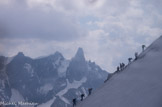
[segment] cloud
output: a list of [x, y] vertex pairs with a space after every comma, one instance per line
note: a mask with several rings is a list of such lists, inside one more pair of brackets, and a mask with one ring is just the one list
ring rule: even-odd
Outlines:
[[162, 15], [161, 6], [162, 2], [159, 0], [156, 1], [152, 0], [97, 0], [78, 0], [80, 1], [72, 0], [25, 0], [0, 0], [0, 53], [5, 54], [9, 56], [15, 55], [19, 51], [23, 51], [27, 55], [32, 57], [36, 57], [53, 53], [56, 51], [60, 51], [67, 58], [71, 58], [75, 53], [78, 47], [83, 47], [86, 58], [94, 61], [102, 67], [110, 72], [114, 71], [120, 62], [127, 62], [128, 57], [134, 57], [134, 54], [136, 51], [141, 52], [141, 45], [144, 44], [148, 46], [155, 39], [162, 34]]
[[79, 24], [74, 20], [72, 16], [67, 16], [69, 15], [56, 11], [58, 10], [55, 10], [49, 6], [43, 7], [45, 6], [30, 7], [26, 0], [14, 0], [14, 3], [13, 1], [8, 4], [6, 8], [6, 5], [2, 5], [0, 8], [0, 38], [27, 38], [25, 39], [32, 38], [37, 38], [51, 40], [56, 40], [63, 41], [72, 40], [84, 35], [85, 34], [81, 28], [79, 28]]

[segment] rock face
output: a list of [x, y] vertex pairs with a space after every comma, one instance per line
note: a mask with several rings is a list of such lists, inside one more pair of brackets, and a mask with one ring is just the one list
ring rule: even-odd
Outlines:
[[138, 56], [137, 60], [135, 60], [130, 64], [122, 71], [115, 73], [114, 74], [105, 84], [102, 88], [99, 89], [89, 97], [77, 106], [78, 107], [162, 107], [162, 100], [161, 102], [162, 96], [162, 46], [162, 36], [159, 38], [154, 42], [145, 50]]
[[71, 83], [72, 82], [75, 80], [80, 81], [85, 75], [88, 71], [88, 66], [86, 61], [84, 55], [82, 48], [79, 48], [74, 58], [72, 58], [72, 59], [67, 70], [67, 77]]
[[39, 104], [38, 107], [70, 107], [72, 104], [72, 99], [74, 98], [78, 98], [77, 100], [79, 101], [80, 96], [83, 92], [87, 97], [88, 92], [87, 88], [93, 88], [94, 90], [103, 84], [104, 81], [107, 77], [108, 73], [100, 68], [100, 67], [93, 62], [85, 60], [84, 53], [82, 48], [79, 48], [76, 54], [71, 60], [67, 60], [63, 57], [61, 53], [57, 52], [54, 54], [44, 57], [36, 59], [33, 59], [24, 55], [21, 51], [16, 56], [11, 59], [6, 57], [1, 56], [0, 59], [0, 72], [1, 76], [0, 81], [0, 100], [3, 101], [12, 101], [17, 102], [21, 100], [22, 101], [35, 102]]

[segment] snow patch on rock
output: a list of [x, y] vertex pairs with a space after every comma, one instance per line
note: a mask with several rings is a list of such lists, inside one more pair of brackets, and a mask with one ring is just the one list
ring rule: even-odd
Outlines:
[[15, 89], [11, 89], [12, 94], [10, 100], [12, 102], [14, 102], [25, 101], [23, 97], [19, 92], [19, 91]]
[[34, 75], [34, 70], [33, 70], [31, 65], [27, 63], [24, 64], [24, 69], [28, 70], [27, 71], [31, 76], [32, 78]]
[[62, 62], [61, 60], [61, 65], [58, 69], [58, 74], [60, 77], [64, 77], [66, 74], [67, 67], [69, 66], [69, 61], [67, 60], [63, 60]]
[[50, 84], [45, 84], [44, 86], [40, 87], [40, 88], [39, 92], [43, 94], [47, 94], [49, 91], [53, 89], [53, 85], [49, 83]]
[[56, 95], [60, 97], [60, 99], [64, 101], [65, 102], [67, 103], [65, 104], [70, 104], [70, 103], [63, 95], [67, 93], [69, 89], [73, 89], [72, 88], [76, 89], [80, 87], [83, 83], [87, 81], [87, 78], [83, 77], [85, 78], [83, 78], [79, 81], [75, 81], [72, 83], [69, 82], [68, 79], [66, 79], [67, 83], [67, 84], [66, 88], [62, 90], [58, 93]]

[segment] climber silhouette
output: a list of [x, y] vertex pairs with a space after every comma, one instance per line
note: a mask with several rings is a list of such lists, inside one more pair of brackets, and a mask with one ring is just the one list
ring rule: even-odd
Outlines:
[[120, 69], [119, 66], [117, 66], [117, 73]]
[[125, 64], [123, 62], [122, 64], [122, 69], [126, 68], [125, 67]]
[[128, 58], [128, 62], [131, 63], [132, 59], [133, 58]]
[[146, 46], [144, 45], [142, 45], [142, 50], [143, 52]]
[[91, 95], [92, 91], [92, 88], [89, 88], [88, 90], [89, 94], [87, 95]]
[[75, 98], [71, 101], [73, 101], [73, 107], [76, 105], [76, 98]]
[[135, 52], [135, 59], [133, 60], [137, 60], [138, 58], [138, 52]]
[[85, 94], [81, 94], [81, 101], [83, 101], [83, 97], [85, 97]]
[[122, 63], [120, 63], [120, 70], [122, 70]]

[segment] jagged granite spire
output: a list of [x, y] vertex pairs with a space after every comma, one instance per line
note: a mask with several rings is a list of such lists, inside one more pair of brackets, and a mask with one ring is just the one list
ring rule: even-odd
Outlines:
[[83, 49], [82, 48], [78, 48], [77, 52], [76, 53], [75, 57], [73, 57], [69, 65], [67, 72], [67, 74], [66, 74], [70, 82], [74, 81], [72, 80], [77, 80], [77, 81], [81, 80], [86, 73], [88, 69], [87, 66], [86, 61], [84, 55]]
[[81, 60], [85, 61], [84, 53], [82, 48], [79, 47], [76, 53], [74, 58], [72, 59], [77, 60]]

